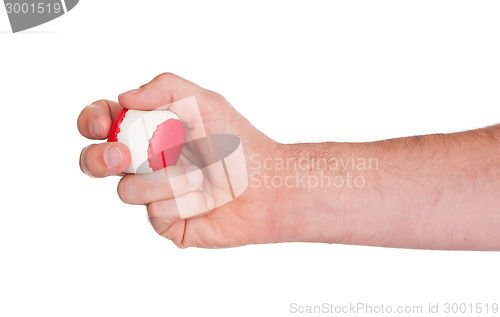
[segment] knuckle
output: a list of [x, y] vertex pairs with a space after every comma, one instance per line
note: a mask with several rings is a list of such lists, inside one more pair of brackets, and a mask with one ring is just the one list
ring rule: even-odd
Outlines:
[[108, 106], [110, 102], [109, 100], [105, 99], [100, 99], [96, 101], [91, 104], [90, 106], [96, 106], [101, 105]]
[[186, 249], [190, 247], [190, 245], [186, 243], [186, 242], [181, 239], [173, 239], [172, 241], [176, 247], [178, 247], [180, 249]]
[[169, 83], [174, 81], [178, 79], [179, 78], [178, 76], [174, 74], [169, 72], [164, 72], [166, 73], [163, 73], [158, 76], [157, 75], [157, 79], [165, 83]]
[[152, 227], [157, 234], [165, 238], [168, 238], [164, 235], [163, 228], [164, 228], [160, 222], [154, 218], [151, 217], [149, 213], [149, 206], [147, 207], [149, 219]]
[[[161, 207], [161, 202], [157, 201], [147, 204], [147, 210], [150, 220], [155, 219], [161, 218], [162, 214]], [[158, 232], [158, 230], [154, 229]]]
[[206, 198], [202, 191], [195, 191], [197, 192], [193, 192], [193, 196], [192, 198], [196, 205], [197, 206], [201, 208], [202, 207], [206, 205]]
[[225, 97], [219, 93], [212, 91], [208, 90], [206, 93], [206, 96], [215, 103], [218, 104], [227, 104], [229, 103]]
[[208, 90], [207, 91], [207, 96], [212, 99], [218, 101], [222, 101], [226, 99], [220, 94], [214, 91]]
[[131, 204], [132, 202], [132, 198], [130, 194], [131, 193], [130, 186], [130, 182], [129, 182], [127, 177], [123, 177], [119, 182], [117, 187], [117, 191], [118, 195], [123, 202], [127, 204]]

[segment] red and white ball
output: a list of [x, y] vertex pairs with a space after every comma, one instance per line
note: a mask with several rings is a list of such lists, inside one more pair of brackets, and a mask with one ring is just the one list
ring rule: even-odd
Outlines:
[[145, 174], [176, 164], [181, 154], [186, 134], [184, 125], [177, 115], [167, 110], [149, 111], [128, 110], [124, 109], [115, 119], [112, 126], [108, 140], [108, 142], [119, 142], [125, 144], [129, 149], [131, 153], [131, 164], [126, 171], [128, 173]]

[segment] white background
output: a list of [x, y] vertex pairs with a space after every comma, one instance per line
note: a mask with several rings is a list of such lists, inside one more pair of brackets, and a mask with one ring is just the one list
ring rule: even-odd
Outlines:
[[11, 34], [5, 10], [0, 6], [0, 131], [1, 135], [0, 270], [0, 316], [290, 316], [289, 304], [316, 305], [326, 302], [339, 305], [355, 302], [391, 305], [426, 305], [430, 302], [500, 302], [498, 294], [500, 258], [499, 253], [419, 251], [350, 246], [295, 243], [251, 246], [223, 250], [179, 249], [153, 232], [143, 207], [123, 205], [116, 194], [117, 178], [92, 179], [79, 172], [78, 160], [81, 149], [90, 143], [78, 134], [75, 121], [83, 106], [102, 98], [116, 99], [118, 93], [139, 87], [163, 71], [174, 72], [202, 86], [220, 92], [259, 129], [280, 142], [337, 141], [365, 141], [418, 134], [457, 131], [490, 125], [500, 122], [500, 1], [251, 1], [108, 1], [84, 0], [64, 17], [20, 34]]

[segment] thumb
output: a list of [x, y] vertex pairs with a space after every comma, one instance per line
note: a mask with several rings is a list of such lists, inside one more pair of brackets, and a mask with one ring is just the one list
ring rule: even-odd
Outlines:
[[197, 100], [203, 98], [203, 94], [206, 90], [180, 77], [170, 73], [165, 73], [158, 76], [147, 84], [142, 86], [138, 89], [126, 92], [120, 95], [118, 99], [121, 106], [127, 109], [148, 111], [151, 110], [169, 110], [176, 114], [185, 125], [187, 129], [186, 141], [189, 141], [205, 137], [206, 134], [201, 113]]
[[127, 109], [140, 110], [145, 110], [143, 111], [165, 109], [165, 106], [179, 100], [191, 97], [196, 97], [204, 89], [176, 75], [169, 73], [164, 73], [154, 78], [153, 80], [137, 89], [128, 91], [119, 95], [118, 99], [121, 106]]

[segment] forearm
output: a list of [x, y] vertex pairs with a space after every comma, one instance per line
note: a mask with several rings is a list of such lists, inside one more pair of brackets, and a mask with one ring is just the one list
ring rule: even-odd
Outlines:
[[478, 130], [452, 134], [429, 135], [367, 143], [332, 143], [287, 145], [283, 147], [283, 154], [291, 164], [281, 173], [283, 177], [303, 178], [293, 186], [286, 186], [287, 205], [292, 214], [304, 216], [302, 227], [293, 229], [303, 240], [338, 243], [412, 248], [447, 249], [500, 250], [500, 125]]

